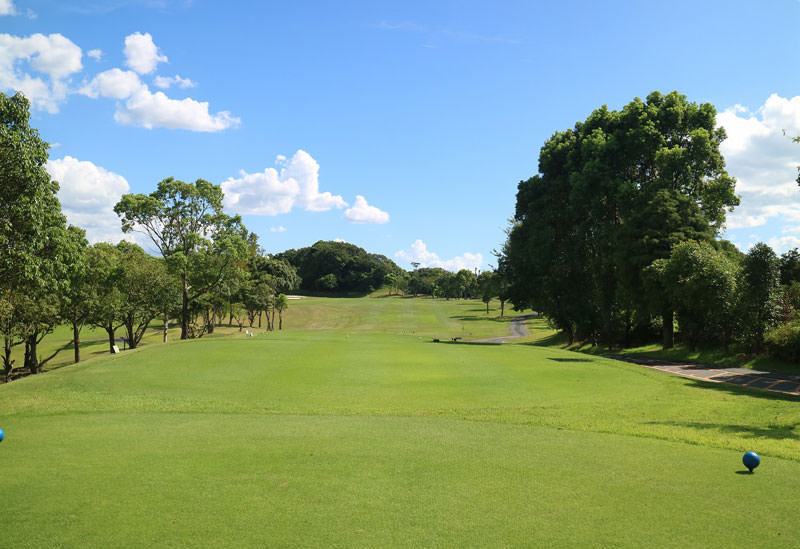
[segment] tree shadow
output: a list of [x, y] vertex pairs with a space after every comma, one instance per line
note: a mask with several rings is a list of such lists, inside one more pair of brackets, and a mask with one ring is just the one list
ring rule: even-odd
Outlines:
[[557, 332], [550, 335], [542, 337], [542, 338], [535, 341], [519, 343], [519, 345], [524, 345], [542, 347], [554, 347], [559, 346], [562, 348], [567, 348], [569, 344], [566, 337], [561, 332]]
[[482, 316], [466, 315], [450, 315], [449, 318], [460, 321], [489, 321], [501, 323], [508, 323], [512, 321], [515, 317], [494, 317], [487, 315]]
[[800, 396], [754, 388], [724, 383], [704, 381], [690, 378], [682, 378], [689, 385], [693, 385], [700, 388], [726, 392], [733, 395], [747, 396], [769, 400], [774, 400], [794, 402], [800, 402]]
[[796, 423], [783, 425], [775, 425], [764, 427], [735, 424], [694, 422], [683, 422], [671, 421], [657, 422], [653, 421], [646, 424], [653, 425], [673, 426], [701, 430], [713, 430], [732, 435], [737, 435], [752, 438], [767, 438], [775, 440], [784, 440], [789, 439], [796, 440], [797, 435], [793, 433], [800, 423]]
[[465, 341], [459, 337], [455, 338], [433, 338], [425, 343], [434, 344], [460, 345], [483, 346], [499, 346], [503, 344], [501, 342], [483, 341]]

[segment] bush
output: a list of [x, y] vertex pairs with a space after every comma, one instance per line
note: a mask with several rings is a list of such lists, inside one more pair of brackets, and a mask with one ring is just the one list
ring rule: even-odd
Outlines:
[[793, 362], [800, 362], [800, 318], [793, 321], [781, 324], [767, 332], [764, 339], [767, 347], [768, 353], [772, 356], [781, 359]]

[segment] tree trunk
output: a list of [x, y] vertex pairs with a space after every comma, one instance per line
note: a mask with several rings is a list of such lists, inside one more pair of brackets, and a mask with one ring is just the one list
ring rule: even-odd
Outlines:
[[207, 328], [207, 334], [213, 334], [215, 327], [215, 313], [212, 309], [210, 316], [208, 310], [206, 310], [205, 315], [205, 321]]
[[182, 299], [181, 322], [181, 340], [189, 339], [189, 308], [188, 285], [185, 272], [181, 274], [182, 286]]
[[504, 305], [505, 301], [506, 300], [502, 299], [500, 301], [500, 317], [502, 318], [504, 315]]
[[11, 352], [14, 345], [10, 336], [4, 336], [4, 345], [3, 366], [5, 381], [8, 382], [10, 374], [13, 368], [13, 365], [15, 361], [11, 359]]
[[73, 333], [74, 355], [74, 363], [78, 363], [80, 360], [80, 339], [79, 341], [80, 330], [77, 321], [73, 320]]
[[665, 309], [662, 313], [662, 343], [663, 349], [671, 349], [674, 345], [674, 341], [673, 320], [674, 312], [670, 309]]
[[487, 300], [486, 305], [486, 313], [488, 316], [489, 312], [489, 303]]
[[162, 328], [162, 335], [163, 341], [165, 344], [168, 340], [169, 318], [165, 313], [164, 318], [164, 320]]
[[275, 322], [275, 308], [273, 304], [272, 310], [272, 314], [271, 329], [274, 330]]
[[38, 334], [35, 334], [26, 338], [26, 349], [25, 358], [26, 362], [25, 366], [31, 374], [36, 374], [40, 373], [40, 370], [37, 353], [38, 349]]
[[127, 335], [128, 345], [129, 349], [135, 349], [137, 345], [137, 340], [135, 331], [134, 326], [134, 322], [133, 318], [129, 318], [125, 323], [125, 327]]
[[282, 330], [282, 315], [279, 311], [279, 330]]
[[262, 321], [263, 311], [260, 310], [258, 313], [258, 328], [260, 329], [262, 326]]
[[112, 355], [114, 353], [113, 348], [115, 344], [115, 329], [109, 325], [104, 327], [107, 332], [109, 340], [109, 351]]

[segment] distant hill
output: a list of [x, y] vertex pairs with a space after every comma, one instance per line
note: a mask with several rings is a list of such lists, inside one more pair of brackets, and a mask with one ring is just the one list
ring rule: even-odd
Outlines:
[[384, 285], [386, 275], [392, 273], [398, 274], [406, 272], [386, 256], [369, 253], [362, 248], [347, 242], [319, 241], [311, 246], [298, 249], [291, 249], [275, 255], [276, 258], [288, 261], [297, 271], [302, 280], [300, 290], [316, 292], [370, 292]]

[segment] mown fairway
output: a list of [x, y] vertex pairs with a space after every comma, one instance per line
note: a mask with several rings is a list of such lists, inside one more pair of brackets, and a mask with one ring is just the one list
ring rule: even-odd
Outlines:
[[[4, 509], [2, 546], [303, 545], [317, 546], [608, 545], [637, 546], [797, 546], [796, 512], [800, 496], [800, 402], [796, 399], [696, 383], [620, 362], [528, 345], [433, 344], [430, 337], [505, 335], [508, 323], [484, 318], [482, 303], [382, 298], [343, 300], [310, 299], [292, 303], [285, 320], [290, 331], [246, 337], [238, 335], [147, 347], [0, 386], [0, 425], [7, 433], [0, 447], [0, 490]], [[761, 454], [763, 463], [754, 475], [742, 474], [741, 454], [751, 449]]]

